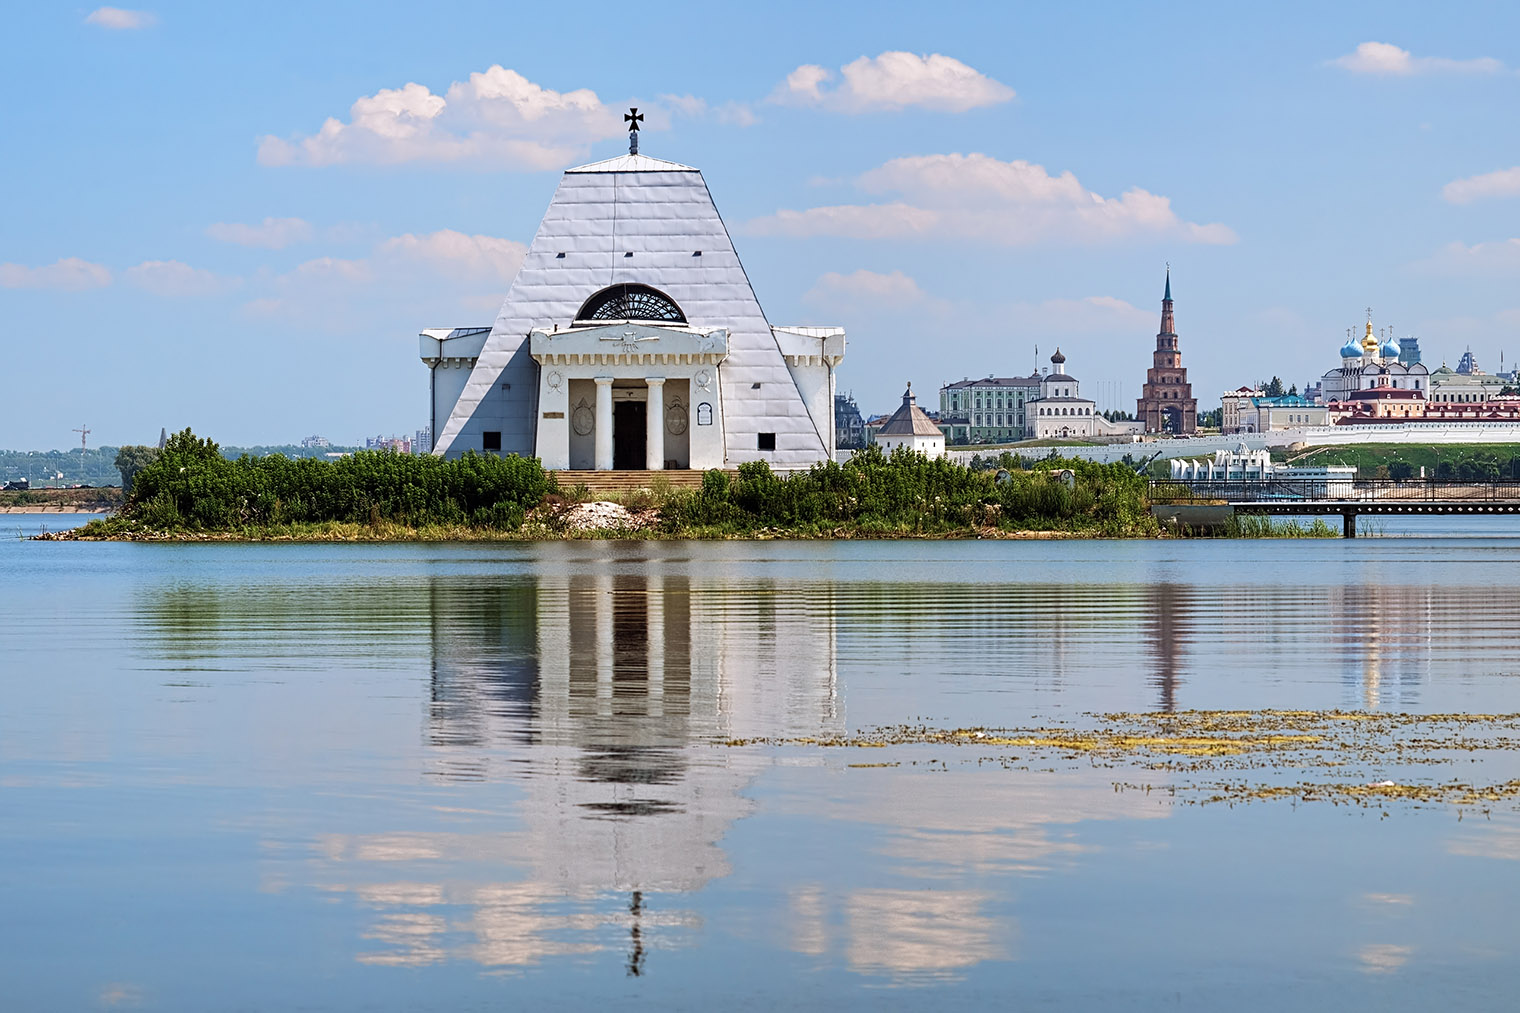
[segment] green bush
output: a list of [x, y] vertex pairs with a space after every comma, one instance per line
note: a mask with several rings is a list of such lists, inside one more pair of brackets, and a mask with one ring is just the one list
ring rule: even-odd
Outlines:
[[[872, 445], [845, 463], [824, 462], [786, 478], [775, 475], [764, 461], [742, 464], [736, 483], [720, 472], [708, 472], [699, 491], [673, 495], [661, 515], [668, 533], [712, 528], [730, 534], [772, 529], [807, 534], [845, 529], [864, 534], [949, 533], [986, 525], [1023, 529], [1085, 530], [1116, 534], [1154, 529], [1145, 501], [1146, 481], [1127, 466], [1049, 459], [1035, 462], [1031, 471], [1022, 470], [1020, 461], [1007, 455], [980, 470], [902, 450], [887, 455]], [[1074, 473], [1070, 487], [1057, 473], [1064, 468]]]
[[554, 488], [552, 479], [535, 460], [511, 456], [503, 458], [469, 455], [456, 459], [404, 455], [386, 451], [365, 451], [331, 461], [311, 458], [291, 459], [279, 454], [226, 460], [213, 440], [198, 438], [188, 429], [171, 437], [156, 458], [137, 471], [122, 516], [156, 527], [224, 530], [247, 526], [333, 521], [373, 524], [388, 522], [411, 526], [466, 523], [495, 528], [514, 528]]

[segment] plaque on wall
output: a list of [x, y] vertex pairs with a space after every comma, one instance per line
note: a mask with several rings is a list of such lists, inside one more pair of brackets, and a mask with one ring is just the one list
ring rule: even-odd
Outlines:
[[697, 405], [697, 426], [707, 426], [712, 424], [712, 404], [704, 402]]
[[582, 399], [572, 413], [572, 427], [576, 434], [582, 436], [588, 435], [593, 431], [595, 423], [595, 414]]

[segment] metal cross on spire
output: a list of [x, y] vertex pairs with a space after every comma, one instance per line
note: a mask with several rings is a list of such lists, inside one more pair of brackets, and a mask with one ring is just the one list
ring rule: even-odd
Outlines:
[[646, 118], [639, 113], [637, 107], [631, 107], [629, 113], [625, 114], [623, 118], [629, 125], [629, 148], [631, 156], [638, 154], [638, 137], [640, 128], [639, 124]]

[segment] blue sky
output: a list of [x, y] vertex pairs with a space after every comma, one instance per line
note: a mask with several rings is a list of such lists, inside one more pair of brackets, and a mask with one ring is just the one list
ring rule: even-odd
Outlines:
[[869, 411], [890, 409], [908, 378], [924, 393], [962, 375], [1025, 373], [1059, 344], [1090, 395], [1132, 409], [1154, 342], [1164, 263], [1171, 262], [1182, 353], [1204, 408], [1223, 390], [1275, 374], [1300, 385], [1334, 365], [1346, 329], [1366, 320], [1419, 338], [1432, 367], [1471, 346], [1486, 369], [1520, 356], [1520, 6], [1500, 4], [1345, 4], [831, 5], [217, 4], [106, 8], [14, 4], [7, 13], [0, 303], [7, 349], [0, 446], [65, 447], [85, 422], [95, 443], [139, 442], [187, 425], [227, 443], [287, 442], [315, 432], [339, 441], [418, 428], [426, 417], [426, 371], [415, 355], [418, 329], [491, 322], [564, 167], [626, 150], [618, 119], [629, 103], [648, 113], [644, 152], [701, 167], [772, 323], [844, 324], [851, 340], [840, 383]]

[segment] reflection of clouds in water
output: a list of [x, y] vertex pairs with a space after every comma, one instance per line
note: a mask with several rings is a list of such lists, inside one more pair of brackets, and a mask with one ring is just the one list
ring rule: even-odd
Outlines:
[[569, 893], [546, 884], [526, 881], [464, 885], [402, 882], [361, 885], [350, 889], [358, 902], [379, 912], [362, 937], [380, 944], [381, 948], [357, 954], [360, 963], [393, 966], [420, 966], [454, 960], [469, 960], [484, 967], [507, 968], [535, 965], [548, 958], [626, 949], [628, 936], [636, 940], [640, 950], [667, 948], [676, 942], [670, 930], [690, 930], [701, 925], [700, 917], [689, 911], [652, 910], [642, 901], [630, 907], [619, 897], [609, 906], [609, 895], [590, 891]]
[[849, 788], [833, 792], [828, 809], [833, 820], [883, 827], [876, 853], [898, 861], [891, 873], [936, 884], [930, 889], [870, 889], [840, 894], [812, 884], [790, 893], [787, 947], [815, 957], [831, 951], [831, 928], [842, 921], [847, 935], [847, 956], [852, 967], [862, 973], [902, 977], [947, 975], [986, 960], [1009, 959], [1014, 920], [985, 913], [992, 895], [966, 885], [990, 876], [1042, 871], [1061, 859], [1090, 850], [1063, 827], [1090, 820], [1166, 818], [1170, 807], [1141, 793], [1116, 793], [1101, 771], [1038, 775], [1038, 781], [1023, 780], [1028, 775], [999, 768], [916, 774], [899, 768], [847, 769]]
[[828, 952], [829, 946], [826, 899], [822, 888], [814, 883], [792, 888], [789, 899], [790, 920], [788, 943], [793, 951], [814, 956], [820, 956]]
[[1367, 944], [1356, 954], [1362, 971], [1369, 974], [1388, 974], [1399, 970], [1406, 964], [1415, 949], [1409, 945], [1383, 944]]
[[436, 835], [420, 834], [385, 834], [364, 836], [324, 835], [319, 841], [318, 847], [329, 860], [337, 861], [349, 858], [363, 862], [418, 861], [442, 857]]
[[1461, 835], [1450, 840], [1447, 845], [1447, 852], [1455, 855], [1515, 861], [1520, 861], [1520, 824], [1495, 822], [1490, 824], [1475, 824]]
[[[850, 790], [831, 800], [831, 815], [838, 819], [888, 828], [879, 852], [909, 862], [901, 871], [917, 877], [950, 877], [1048, 869], [1051, 860], [1088, 850], [1068, 833], [1054, 828], [1092, 820], [1166, 818], [1171, 810], [1161, 797], [1149, 798], [1142, 792], [1115, 792], [1104, 771], [1030, 775], [998, 768], [915, 774], [901, 768], [850, 770]], [[953, 778], [953, 791], [946, 779]]]
[[1370, 892], [1363, 895], [1363, 900], [1368, 904], [1380, 907], [1395, 908], [1402, 908], [1412, 906], [1414, 902], [1413, 896], [1408, 894]]
[[848, 959], [855, 970], [868, 974], [917, 975], [935, 976], [964, 969], [983, 961], [1007, 958], [1011, 928], [981, 911], [992, 899], [986, 892], [963, 890], [937, 890], [868, 889], [851, 893], [845, 902], [849, 938]]

